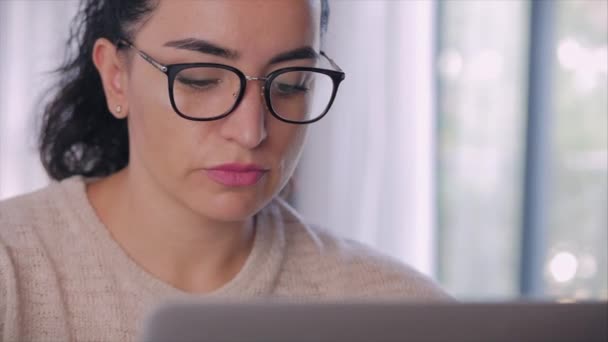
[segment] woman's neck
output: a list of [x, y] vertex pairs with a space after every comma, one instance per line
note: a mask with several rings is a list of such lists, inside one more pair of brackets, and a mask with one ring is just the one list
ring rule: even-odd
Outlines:
[[203, 293], [212, 291], [220, 287], [236, 276], [244, 264], [252, 249], [255, 226], [253, 218], [243, 222], [217, 222], [198, 215], [167, 194], [156, 184], [146, 184], [145, 177], [134, 177], [127, 168], [113, 175], [89, 185], [87, 191], [89, 199], [97, 214], [117, 242], [136, 263], [161, 280], [187, 292]]

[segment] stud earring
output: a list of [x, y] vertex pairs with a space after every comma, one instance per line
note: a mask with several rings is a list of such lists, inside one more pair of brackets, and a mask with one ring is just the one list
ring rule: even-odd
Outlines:
[[116, 111], [119, 115], [122, 111], [122, 107], [121, 105], [117, 105], [116, 107]]

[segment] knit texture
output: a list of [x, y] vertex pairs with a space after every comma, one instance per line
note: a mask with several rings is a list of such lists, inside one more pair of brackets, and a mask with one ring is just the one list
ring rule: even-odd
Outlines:
[[87, 198], [85, 181], [79, 177], [73, 177], [36, 192], [0, 202], [0, 339], [5, 342], [18, 341], [134, 341], [140, 332], [143, 318], [153, 307], [168, 299], [222, 298], [244, 300], [262, 297], [285, 297], [304, 300], [326, 300], [386, 298], [423, 301], [449, 299], [447, 295], [429, 279], [405, 265], [356, 242], [340, 239], [319, 228], [304, 224], [296, 212], [279, 198], [270, 203], [258, 216], [256, 233], [252, 250], [242, 269], [231, 281], [212, 293], [200, 295], [186, 293], [154, 277], [130, 258], [114, 240], [96, 215]]

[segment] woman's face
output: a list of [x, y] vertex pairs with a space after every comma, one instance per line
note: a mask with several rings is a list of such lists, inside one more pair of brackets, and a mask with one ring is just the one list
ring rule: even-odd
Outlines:
[[[246, 219], [266, 205], [281, 189], [291, 177], [300, 154], [306, 131], [306, 126], [286, 123], [274, 118], [268, 111], [261, 93], [262, 81], [249, 81], [241, 103], [229, 116], [215, 121], [199, 122], [183, 119], [175, 113], [170, 103], [167, 84], [167, 76], [141, 58], [132, 50], [127, 50], [130, 58], [125, 90], [127, 99], [130, 146], [130, 173], [138, 177], [145, 177], [179, 203], [208, 218], [221, 221], [237, 221]], [[306, 47], [319, 50], [319, 6], [308, 0], [176, 1], [162, 0], [149, 18], [135, 33], [132, 43], [162, 64], [206, 62], [226, 64], [235, 67], [250, 76], [264, 76], [279, 68], [311, 64], [311, 60], [297, 59], [271, 64], [273, 57]], [[230, 52], [221, 56], [170, 46], [169, 42], [188, 39], [203, 41]], [[246, 171], [252, 168], [264, 171]]]

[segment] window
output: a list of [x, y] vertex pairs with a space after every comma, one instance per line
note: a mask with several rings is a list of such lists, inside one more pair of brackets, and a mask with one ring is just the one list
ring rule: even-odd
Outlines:
[[[450, 292], [462, 299], [506, 299], [526, 295], [554, 298], [607, 298], [607, 191], [607, 82], [607, 3], [602, 1], [566, 1], [544, 2], [556, 10], [550, 24], [555, 40], [545, 45], [552, 48], [546, 68], [551, 72], [552, 86], [548, 95], [552, 110], [544, 118], [540, 128], [547, 130], [548, 162], [540, 165], [548, 185], [543, 188], [526, 187], [526, 142], [526, 133], [528, 118], [527, 102], [536, 95], [528, 86], [529, 61], [533, 57], [529, 47], [533, 40], [531, 21], [535, 19], [530, 1], [441, 1], [438, 6], [438, 107], [439, 279]], [[539, 293], [523, 293], [519, 280], [527, 276], [521, 266], [530, 253], [524, 253], [523, 214], [522, 199], [532, 191], [542, 191], [546, 209], [530, 214], [543, 216], [540, 243], [531, 245], [542, 266], [533, 270], [543, 282]]]
[[544, 274], [546, 295], [553, 297], [570, 297], [575, 299], [608, 298], [607, 262], [608, 226], [607, 214], [608, 202], [608, 152], [607, 148], [608, 112], [607, 98], [608, 90], [607, 70], [608, 66], [607, 46], [608, 18], [608, 1], [558, 1], [557, 5], [555, 57], [554, 70], [555, 84], [553, 100], [556, 113], [550, 128], [552, 148], [549, 206], [548, 213], [547, 245]]

